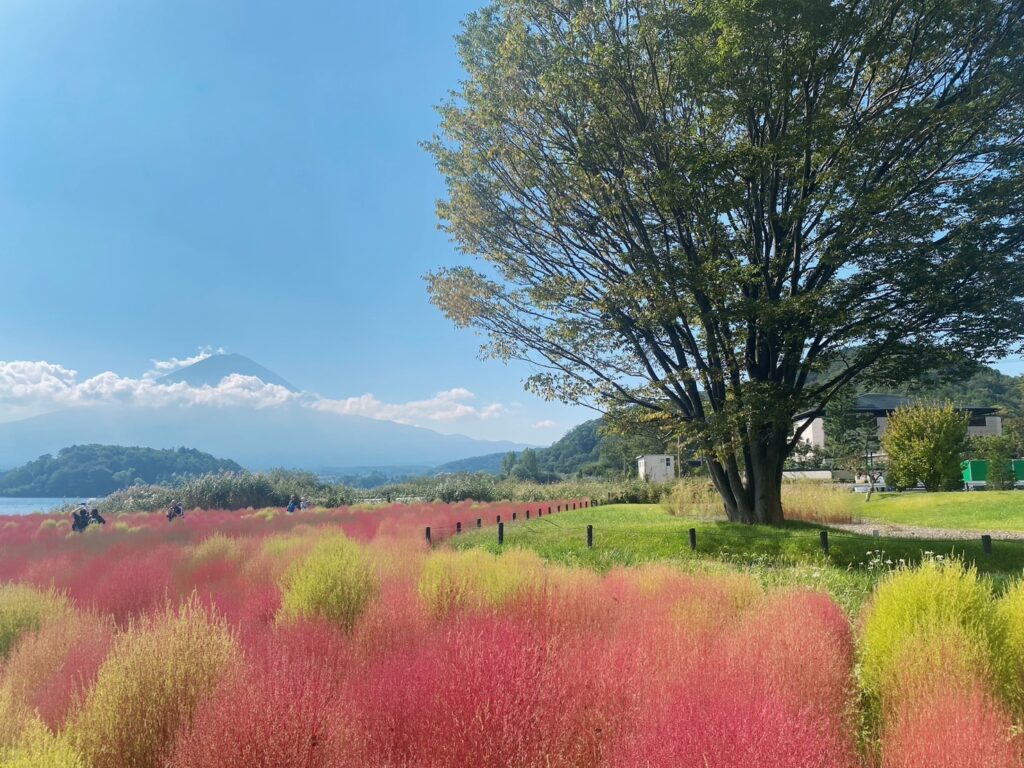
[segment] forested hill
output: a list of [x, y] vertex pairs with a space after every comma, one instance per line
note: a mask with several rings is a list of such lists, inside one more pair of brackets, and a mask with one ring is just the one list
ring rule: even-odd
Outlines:
[[221, 459], [194, 449], [157, 449], [93, 444], [69, 447], [61, 450], [56, 456], [45, 455], [20, 467], [0, 475], [0, 496], [43, 497], [81, 496], [86, 497], [102, 496], [137, 483], [153, 484], [170, 482], [176, 479], [224, 471], [239, 472], [243, 468], [234, 461]]

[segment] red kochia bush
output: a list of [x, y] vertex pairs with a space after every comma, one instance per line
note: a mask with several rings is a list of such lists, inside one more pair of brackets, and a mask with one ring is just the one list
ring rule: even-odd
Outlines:
[[95, 680], [97, 673], [111, 647], [114, 625], [106, 618], [86, 613], [70, 612], [44, 624], [39, 630], [22, 638], [5, 665], [0, 676], [22, 706], [39, 714], [45, 724], [52, 729], [60, 730], [74, 702], [85, 693]]
[[749, 768], [756, 765], [777, 768], [843, 768], [857, 764], [851, 725], [851, 678], [853, 651], [849, 627], [841, 612], [824, 594], [792, 593], [773, 598], [722, 633], [707, 632], [690, 655], [678, 659], [678, 676], [668, 684], [663, 695], [654, 698], [647, 713], [637, 720], [637, 735], [625, 739], [613, 764], [618, 768], [669, 766], [676, 768]]
[[965, 687], [955, 685], [943, 686], [940, 681], [930, 689], [901, 703], [894, 722], [883, 733], [883, 768], [1019, 768], [1024, 765], [1019, 737], [1012, 737], [1012, 722], [1004, 707], [986, 692], [981, 681]]
[[191, 725], [180, 733], [168, 768], [329, 768], [338, 764], [352, 737], [346, 714], [339, 706], [342, 681], [351, 661], [348, 640], [327, 624], [304, 623], [275, 631], [252, 643], [239, 670], [223, 682], [213, 696], [195, 711]]
[[514, 766], [518, 768], [597, 765], [599, 733], [584, 727], [587, 707], [596, 704], [588, 698], [584, 643], [568, 644], [529, 618], [491, 615], [458, 616], [414, 644], [392, 651], [368, 668], [363, 679], [349, 690], [349, 706], [361, 710], [356, 740], [363, 754], [349, 754], [347, 765], [364, 767], [409, 765], [419, 768], [454, 768], [464, 766]]

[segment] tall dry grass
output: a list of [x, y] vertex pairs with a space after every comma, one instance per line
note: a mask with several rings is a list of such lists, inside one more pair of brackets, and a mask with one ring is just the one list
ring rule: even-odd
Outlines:
[[[853, 522], [855, 503], [853, 495], [847, 490], [830, 484], [810, 481], [787, 481], [782, 484], [782, 502], [786, 519], [831, 524]], [[725, 519], [724, 504], [710, 480], [702, 478], [685, 478], [675, 483], [666, 495], [663, 504], [670, 514], [705, 519]]]

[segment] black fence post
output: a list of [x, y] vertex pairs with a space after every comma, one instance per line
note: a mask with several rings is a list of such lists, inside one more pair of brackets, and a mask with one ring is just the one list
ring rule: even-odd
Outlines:
[[697, 547], [697, 532], [695, 528], [689, 528], [689, 541], [691, 550], [696, 551]]
[[481, 518], [477, 518], [476, 522], [476, 526], [478, 529], [483, 527], [482, 526], [482, 520]]
[[517, 513], [513, 511], [512, 516], [512, 521], [516, 521], [517, 517]]
[[821, 548], [824, 554], [829, 554], [829, 547], [828, 532], [825, 530], [820, 531], [820, 536]]
[[991, 535], [985, 534], [981, 536], [983, 552], [986, 557], [991, 557], [992, 553], [992, 539]]
[[462, 526], [461, 527], [461, 522], [457, 522], [456, 525], [456, 534], [461, 534]]
[[425, 537], [427, 545], [432, 545], [431, 529], [428, 525], [425, 529]]
[[550, 505], [547, 510], [548, 514], [550, 515], [552, 512]]
[[525, 516], [526, 520], [529, 520], [530, 518], [530, 510], [526, 510]]
[[499, 524], [501, 524], [502, 520], [500, 515], [497, 515], [496, 518], [496, 522]]
[[592, 549], [593, 545], [593, 525], [588, 524], [586, 529], [587, 539], [587, 547]]
[[504, 523], [500, 522], [498, 524], [498, 544], [499, 546], [503, 545], [504, 537]]
[[557, 511], [561, 512], [561, 505], [558, 505], [557, 507]]

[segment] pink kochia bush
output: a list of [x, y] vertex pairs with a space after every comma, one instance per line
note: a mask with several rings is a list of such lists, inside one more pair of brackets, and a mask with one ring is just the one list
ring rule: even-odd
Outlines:
[[[62, 611], [42, 618], [18, 634], [0, 671], [0, 708], [14, 709], [0, 733], [0, 766], [7, 766], [6, 746], [38, 739], [71, 750], [88, 768], [461, 768], [468, 766], [531, 768], [853, 768], [860, 765], [854, 743], [858, 729], [850, 621], [824, 593], [765, 589], [741, 574], [691, 575], [666, 566], [619, 569], [606, 574], [555, 567], [528, 553], [486, 554], [427, 549], [420, 528], [425, 519], [469, 521], [512, 506], [384, 509], [380, 521], [369, 521], [370, 509], [294, 515], [191, 513], [178, 526], [129, 517], [78, 537], [51, 526], [19, 524], [7, 534], [14, 560], [0, 559], [4, 578], [62, 592]], [[344, 575], [335, 557], [313, 562], [322, 548], [341, 539], [373, 589], [342, 621], [331, 611], [290, 610], [299, 567], [326, 582]], [[1006, 713], [983, 696], [954, 712], [943, 699], [889, 725], [885, 738], [906, 756], [937, 716], [957, 718], [981, 711], [994, 719], [983, 732], [1001, 732]], [[894, 750], [883, 768], [915, 768], [923, 762], [896, 763]]]
[[636, 736], [627, 740], [613, 764], [622, 768], [649, 766], [740, 768], [771, 765], [775, 768], [843, 768], [857, 764], [853, 735], [852, 678], [853, 643], [847, 619], [824, 594], [797, 592], [773, 596], [760, 607], [712, 631], [692, 638], [692, 651], [676, 659], [676, 671], [638, 719]]

